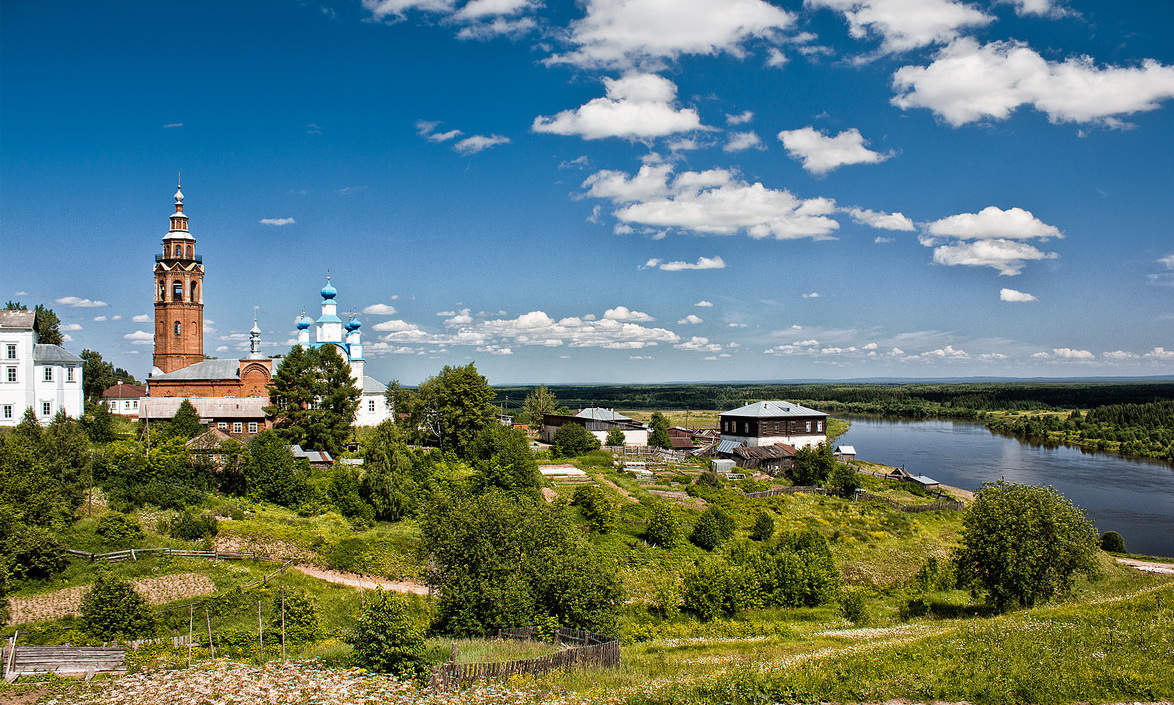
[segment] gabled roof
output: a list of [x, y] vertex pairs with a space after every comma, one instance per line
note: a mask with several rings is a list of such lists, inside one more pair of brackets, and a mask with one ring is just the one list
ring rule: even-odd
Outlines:
[[826, 413], [804, 407], [790, 402], [773, 400], [756, 402], [720, 414], [721, 417], [761, 418], [829, 416]]
[[854, 446], [846, 445], [840, 445], [835, 448], [836, 453], [852, 455], [856, 455], [856, 450]]
[[240, 361], [236, 359], [216, 359], [202, 361], [171, 372], [155, 375], [150, 378], [151, 381], [192, 380], [223, 380], [228, 379], [235, 380], [239, 378]]
[[797, 451], [794, 447], [787, 444], [770, 444], [772, 445], [756, 446], [752, 447], [742, 446], [736, 447], [733, 451], [734, 454], [749, 459], [758, 459], [758, 460], [795, 457]]
[[36, 344], [34, 347], [33, 358], [35, 363], [84, 363], [83, 359], [60, 346], [51, 344]]
[[0, 329], [21, 330], [32, 330], [34, 326], [35, 316], [35, 311], [17, 310], [4, 310], [0, 312]]
[[198, 451], [219, 450], [222, 442], [232, 437], [217, 429], [213, 428], [206, 432], [195, 437], [185, 443], [190, 449]]
[[596, 407], [591, 407], [583, 410], [574, 415], [577, 417], [605, 421], [632, 421], [631, 418], [617, 413], [613, 410]]
[[[269, 403], [269, 399], [264, 397], [187, 397], [202, 419], [227, 419], [260, 420], [266, 417], [263, 408]], [[139, 418], [162, 419], [171, 419], [186, 397], [143, 397], [140, 402]]]
[[364, 375], [362, 379], [361, 390], [363, 394], [385, 394], [387, 389], [386, 385], [371, 377], [366, 375]]
[[721, 440], [718, 445], [715, 452], [719, 454], [733, 454], [734, 449], [743, 445], [742, 442], [730, 440]]
[[146, 396], [148, 387], [144, 386], [124, 383], [112, 385], [102, 392], [102, 398], [107, 399], [136, 398]]

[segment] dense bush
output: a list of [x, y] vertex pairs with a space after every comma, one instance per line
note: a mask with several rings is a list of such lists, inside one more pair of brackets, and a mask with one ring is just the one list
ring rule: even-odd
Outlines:
[[618, 512], [615, 506], [605, 493], [595, 485], [582, 485], [577, 487], [573, 495], [571, 505], [578, 507], [584, 518], [593, 531], [600, 534], [609, 533], [615, 529], [618, 521]]
[[710, 507], [703, 512], [696, 523], [689, 537], [690, 542], [706, 551], [712, 551], [730, 538], [733, 534], [735, 527], [734, 519], [720, 507]]
[[136, 517], [115, 511], [109, 511], [102, 514], [97, 521], [95, 527], [95, 533], [112, 543], [121, 545], [142, 539], [144, 534]]
[[626, 439], [625, 433], [617, 427], [609, 430], [605, 438], [604, 445], [609, 446], [621, 446], [625, 445]]
[[771, 513], [764, 509], [759, 512], [750, 533], [750, 539], [757, 541], [769, 541], [773, 536], [775, 528], [775, 522]]
[[418, 678], [427, 674], [427, 665], [424, 658], [425, 649], [424, 628], [412, 618], [405, 597], [397, 594], [376, 591], [363, 608], [347, 640], [354, 648], [354, 657], [357, 665], [372, 671], [389, 672], [403, 677]]
[[5, 540], [2, 547], [4, 559], [13, 578], [24, 580], [36, 580], [49, 578], [63, 571], [68, 563], [64, 547], [54, 533], [47, 529], [39, 527], [19, 526]]
[[156, 629], [156, 621], [144, 597], [137, 592], [130, 583], [117, 577], [108, 570], [103, 570], [98, 575], [90, 590], [82, 597], [80, 608], [82, 630], [90, 637], [101, 640], [124, 638], [153, 637]]
[[843, 590], [840, 595], [838, 609], [840, 616], [849, 621], [855, 624], [862, 624], [868, 622], [868, 617], [862, 590], [856, 589], [852, 590]]
[[193, 541], [217, 535], [218, 531], [218, 520], [210, 513], [194, 513], [186, 510], [179, 513], [172, 521], [169, 528], [169, 535], [175, 538], [188, 541]]
[[282, 590], [274, 595], [269, 630], [276, 632], [282, 629], [282, 616], [284, 608], [284, 630], [287, 641], [296, 643], [313, 641], [322, 636], [317, 605], [313, 598], [302, 590]]
[[652, 505], [643, 537], [650, 543], [663, 548], [674, 548], [680, 541], [681, 528], [678, 513], [672, 505], [663, 501], [657, 501]]
[[566, 423], [558, 428], [552, 438], [552, 446], [556, 456], [565, 457], [575, 457], [600, 448], [600, 442], [586, 427], [576, 423]]
[[1117, 531], [1106, 531], [1100, 538], [1100, 547], [1105, 551], [1115, 553], [1127, 553], [1126, 546], [1123, 538]]
[[705, 622], [723, 616], [731, 616], [741, 610], [759, 605], [760, 594], [757, 588], [757, 580], [752, 571], [742, 566], [733, 565], [723, 559], [714, 557], [703, 561], [684, 571], [682, 595], [685, 607]]
[[695, 481], [696, 485], [718, 489], [720, 489], [724, 484], [721, 478], [716, 472], [708, 471], [703, 471]]
[[836, 463], [830, 473], [827, 483], [828, 489], [834, 493], [842, 497], [852, 497], [856, 489], [860, 488], [860, 481], [855, 468], [850, 465], [840, 463]]
[[476, 483], [482, 491], [494, 488], [536, 495], [541, 479], [534, 456], [529, 447], [529, 441], [522, 431], [495, 422], [480, 430], [469, 445], [468, 457], [477, 471]]

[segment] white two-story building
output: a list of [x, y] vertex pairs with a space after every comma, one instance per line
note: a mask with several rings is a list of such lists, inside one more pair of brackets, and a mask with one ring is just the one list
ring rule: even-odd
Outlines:
[[34, 327], [35, 311], [0, 311], [0, 426], [16, 426], [28, 408], [32, 408], [37, 418], [43, 425], [48, 424], [59, 410], [77, 419], [84, 413], [84, 392], [82, 378], [84, 360], [58, 345], [40, 344]]

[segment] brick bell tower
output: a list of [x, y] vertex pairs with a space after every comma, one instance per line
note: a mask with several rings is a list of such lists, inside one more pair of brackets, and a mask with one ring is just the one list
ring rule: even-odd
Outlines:
[[201, 256], [195, 254], [195, 238], [189, 233], [187, 216], [184, 212], [184, 197], [179, 185], [175, 194], [175, 211], [170, 217], [170, 230], [162, 240], [163, 252], [154, 256], [155, 297], [154, 366], [165, 374], [203, 361], [203, 281], [204, 269]]

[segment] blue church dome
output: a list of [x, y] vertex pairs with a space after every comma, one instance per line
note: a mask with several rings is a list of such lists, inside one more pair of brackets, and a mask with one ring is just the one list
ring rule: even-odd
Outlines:
[[306, 330], [312, 326], [312, 321], [303, 312], [300, 318], [296, 321], [296, 326], [298, 330]]
[[362, 324], [356, 317], [352, 316], [349, 320], [346, 325], [346, 330], [350, 331], [354, 331], [359, 329]]
[[333, 299], [337, 295], [337, 291], [332, 285], [328, 276], [327, 284], [321, 289], [320, 293], [324, 299]]

